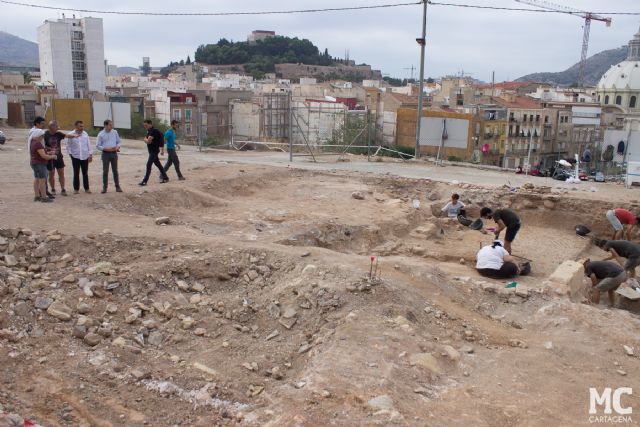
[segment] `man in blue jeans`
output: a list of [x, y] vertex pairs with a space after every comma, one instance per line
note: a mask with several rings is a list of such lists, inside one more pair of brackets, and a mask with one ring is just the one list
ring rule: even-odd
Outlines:
[[142, 186], [146, 186], [151, 173], [152, 165], [155, 165], [160, 171], [161, 179], [161, 183], [165, 183], [169, 181], [169, 179], [165, 172], [163, 167], [158, 157], [159, 153], [164, 154], [164, 138], [162, 133], [154, 127], [152, 121], [147, 119], [145, 120], [143, 125], [147, 131], [147, 136], [143, 139], [148, 149], [148, 158], [146, 166], [146, 172], [144, 178], [138, 185]]
[[511, 244], [514, 240], [521, 226], [521, 221], [516, 212], [508, 208], [496, 209], [494, 212], [491, 208], [485, 207], [481, 209], [480, 216], [485, 219], [492, 219], [496, 222], [497, 226], [495, 233], [495, 238], [498, 239], [502, 230], [506, 229], [504, 241], [505, 241], [504, 249], [510, 254], [512, 254], [511, 249]]
[[185, 180], [180, 170], [180, 162], [176, 152], [176, 144], [179, 150], [180, 146], [176, 141], [176, 135], [179, 125], [176, 120], [171, 120], [171, 127], [165, 132], [164, 136], [168, 159], [164, 167], [165, 174], [167, 173], [171, 166], [174, 165], [179, 180]]

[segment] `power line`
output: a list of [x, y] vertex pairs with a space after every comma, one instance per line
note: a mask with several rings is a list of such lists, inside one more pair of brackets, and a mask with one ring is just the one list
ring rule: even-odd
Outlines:
[[[477, 9], [512, 11], [542, 13], [555, 13], [573, 15], [580, 15], [585, 12], [576, 12], [556, 10], [535, 9], [510, 7], [486, 6], [470, 4], [434, 2], [429, 0], [429, 5]], [[593, 14], [610, 15], [618, 15], [639, 16], [640, 12], [589, 12]]]
[[332, 8], [307, 9], [280, 11], [264, 11], [242, 12], [169, 12], [113, 11], [72, 8], [67, 8], [5, 0], [0, 0], [0, 3], [26, 7], [46, 9], [59, 11], [85, 13], [120, 15], [170, 16], [232, 16], [294, 14], [360, 10], [390, 8], [406, 6], [412, 6], [422, 4], [422, 1], [406, 3], [385, 4], [365, 6], [344, 7]]
[[[342, 11], [366, 10], [421, 5], [423, 1], [362, 6], [291, 10], [273, 11], [226, 12], [167, 12], [117, 11], [99, 10], [51, 6], [46, 5], [6, 0], [0, 0], [1, 3], [18, 6], [52, 10], [70, 12], [102, 14], [117, 15], [173, 16], [235, 16], [301, 14]], [[488, 6], [459, 3], [452, 3], [428, 1], [429, 5], [463, 8], [489, 10], [555, 14], [580, 15], [581, 12], [510, 7]], [[591, 13], [603, 15], [615, 15], [640, 16], [640, 12], [591, 12]]]

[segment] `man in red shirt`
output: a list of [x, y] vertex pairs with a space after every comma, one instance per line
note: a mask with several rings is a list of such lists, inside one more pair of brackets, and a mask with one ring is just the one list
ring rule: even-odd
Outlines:
[[34, 173], [34, 188], [35, 196], [34, 201], [39, 202], [50, 202], [53, 201], [46, 196], [45, 184], [48, 173], [47, 170], [47, 165], [48, 161], [56, 159], [58, 155], [47, 153], [46, 151], [43, 142], [45, 132], [41, 129], [37, 129], [30, 134], [30, 142], [29, 146], [30, 154], [30, 163]]
[[640, 221], [640, 216], [634, 215], [631, 211], [617, 207], [616, 209], [607, 211], [606, 216], [614, 229], [614, 233], [611, 240], [631, 240], [631, 233]]

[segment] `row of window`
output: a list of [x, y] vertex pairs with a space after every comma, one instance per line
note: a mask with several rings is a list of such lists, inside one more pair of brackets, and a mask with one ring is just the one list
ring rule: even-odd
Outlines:
[[[182, 110], [178, 109], [174, 109], [173, 112], [173, 120], [181, 121], [182, 114]], [[184, 117], [186, 122], [190, 122], [192, 119], [192, 110], [190, 109], [185, 109], [184, 112]]]
[[[635, 108], [637, 103], [637, 97], [632, 95], [629, 99], [628, 107], [631, 108]], [[615, 98], [615, 105], [617, 105], [621, 106], [622, 104], [622, 96], [618, 94]], [[609, 95], [605, 95], [604, 102], [605, 106], [610, 104], [610, 97]], [[597, 98], [600, 100], [600, 97]]]

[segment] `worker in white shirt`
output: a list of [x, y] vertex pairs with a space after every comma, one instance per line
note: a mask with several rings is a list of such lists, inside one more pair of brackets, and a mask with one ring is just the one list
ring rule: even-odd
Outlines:
[[75, 129], [73, 133], [75, 136], [70, 136], [67, 145], [67, 151], [72, 161], [73, 171], [73, 180], [74, 194], [78, 194], [80, 187], [79, 176], [81, 170], [83, 177], [83, 187], [86, 193], [91, 193], [89, 183], [88, 170], [88, 166], [93, 160], [92, 154], [93, 150], [91, 144], [88, 134], [84, 130], [84, 123], [79, 120], [74, 123]]

